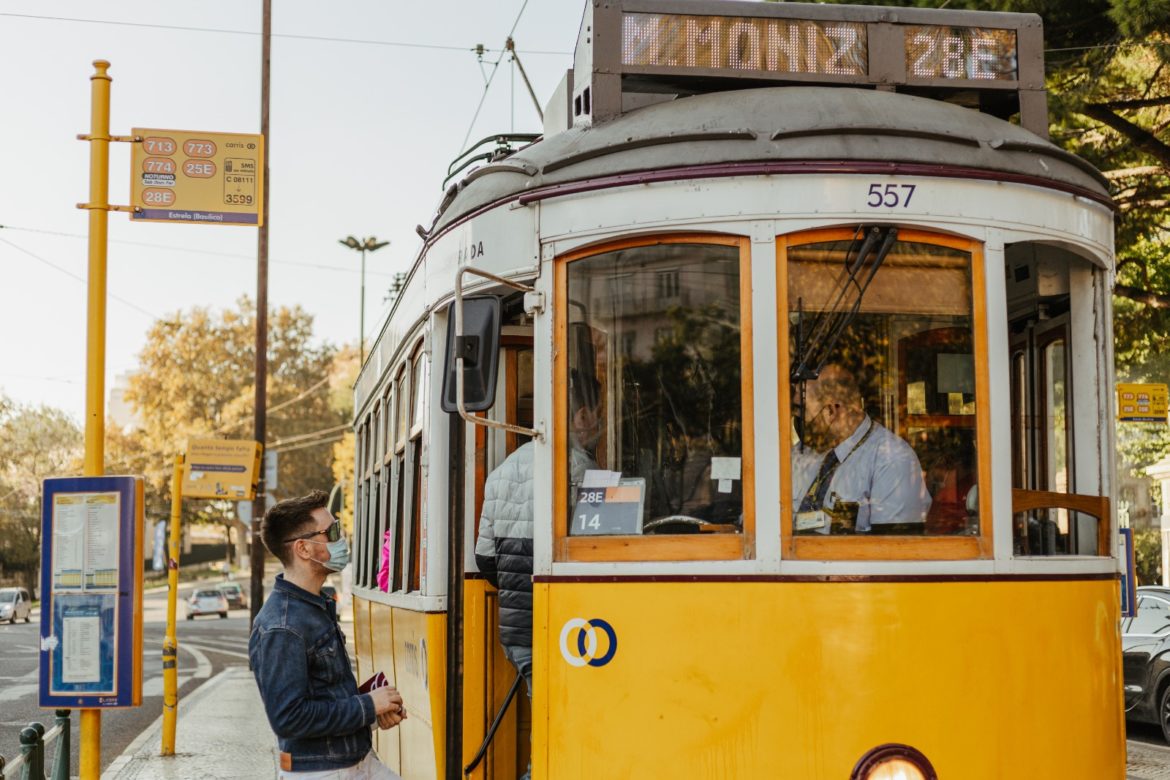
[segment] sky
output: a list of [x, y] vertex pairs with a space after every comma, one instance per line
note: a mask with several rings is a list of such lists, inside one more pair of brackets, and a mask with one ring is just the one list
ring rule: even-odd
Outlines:
[[[504, 57], [485, 96], [485, 86], [510, 30], [539, 100], [544, 105], [569, 66], [585, 0], [455, 0], [407, 3], [402, 0], [273, 0], [270, 124], [269, 302], [272, 307], [299, 305], [314, 316], [318, 341], [356, 344], [360, 311], [360, 256], [338, 240], [372, 235], [391, 244], [367, 257], [365, 315], [367, 345], [372, 344], [389, 310], [385, 295], [395, 273], [408, 270], [422, 245], [414, 227], [432, 220], [448, 165], [468, 144], [499, 131], [540, 132], [540, 121], [517, 71]], [[85, 412], [87, 215], [75, 205], [88, 200], [89, 145], [75, 136], [89, 131], [92, 61], [103, 58], [111, 63], [111, 133], [128, 135], [132, 127], [249, 133], [260, 131], [261, 0], [154, 1], [0, 0], [0, 289], [0, 393], [22, 404], [56, 406], [80, 422]], [[109, 214], [106, 398], [117, 375], [135, 370], [151, 323], [197, 307], [232, 308], [241, 296], [256, 297], [256, 227], [130, 222], [127, 213]], [[110, 203], [129, 203], [130, 144], [111, 144]], [[488, 48], [480, 62], [473, 50], [478, 43]]]

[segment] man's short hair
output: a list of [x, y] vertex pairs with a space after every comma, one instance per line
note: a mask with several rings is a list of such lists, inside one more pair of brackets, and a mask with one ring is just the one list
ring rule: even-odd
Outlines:
[[291, 562], [290, 545], [284, 543], [289, 539], [310, 530], [313, 523], [312, 512], [327, 505], [329, 498], [328, 494], [321, 490], [313, 490], [305, 496], [284, 500], [277, 503], [267, 511], [263, 519], [261, 529], [261, 537], [266, 548], [286, 566]]

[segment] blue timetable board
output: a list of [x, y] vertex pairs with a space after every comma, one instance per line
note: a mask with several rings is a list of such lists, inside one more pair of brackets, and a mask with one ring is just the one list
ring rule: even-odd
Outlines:
[[1119, 539], [1118, 552], [1122, 563], [1121, 584], [1121, 617], [1136, 617], [1136, 587], [1135, 564], [1135, 552], [1133, 548], [1133, 531], [1129, 528], [1121, 528], [1119, 532]]
[[43, 482], [40, 656], [40, 706], [48, 708], [101, 708], [139, 706], [141, 702], [142, 674], [142, 543], [144, 492], [143, 479], [134, 475], [48, 479]]

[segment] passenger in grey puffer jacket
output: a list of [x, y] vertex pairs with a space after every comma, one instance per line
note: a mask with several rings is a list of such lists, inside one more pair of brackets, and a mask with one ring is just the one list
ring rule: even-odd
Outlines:
[[[532, 591], [534, 508], [533, 501], [534, 443], [528, 442], [513, 452], [490, 474], [485, 483], [483, 507], [475, 550], [476, 563], [487, 580], [499, 590], [499, 636], [506, 656], [525, 678], [530, 699], [532, 690]], [[596, 446], [601, 434], [601, 419], [598, 413], [599, 385], [595, 379], [573, 369], [570, 373], [570, 477], [572, 485], [579, 485], [586, 470], [598, 467], [589, 451]]]

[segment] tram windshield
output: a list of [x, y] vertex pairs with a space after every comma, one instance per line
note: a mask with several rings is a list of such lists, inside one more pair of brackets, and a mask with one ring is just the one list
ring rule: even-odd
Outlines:
[[976, 482], [976, 387], [973, 331], [971, 254], [945, 246], [896, 239], [894, 231], [875, 231], [876, 240], [866, 241], [867, 232], [859, 230], [854, 237], [788, 247], [787, 256], [791, 398], [793, 419], [791, 452], [793, 532], [798, 535], [835, 534], [953, 535], [978, 533]]
[[568, 464], [572, 505], [569, 535], [742, 533], [743, 522], [744, 468], [740, 278], [741, 258], [738, 246], [680, 243], [637, 247], [604, 253], [568, 263], [567, 287], [570, 315], [568, 327]]

